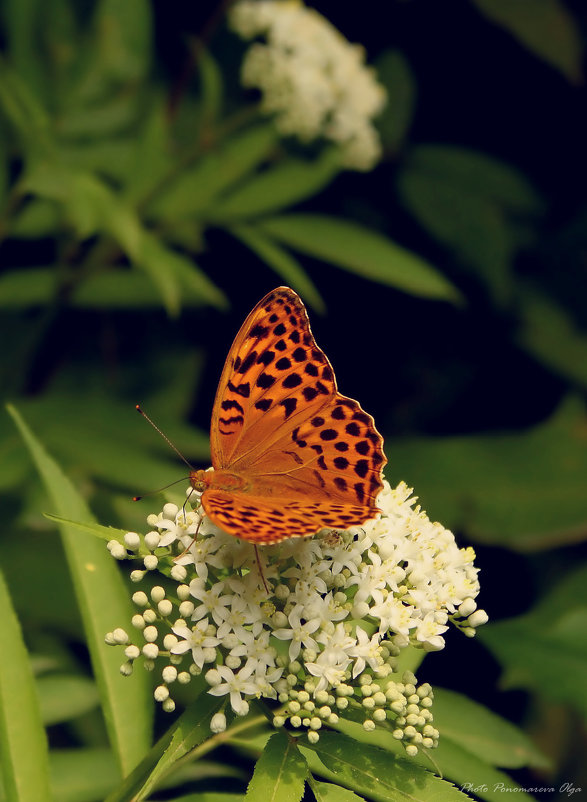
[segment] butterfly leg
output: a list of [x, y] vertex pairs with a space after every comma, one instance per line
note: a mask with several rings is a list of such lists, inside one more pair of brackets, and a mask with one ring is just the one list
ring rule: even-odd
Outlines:
[[254, 548], [255, 554], [260, 576], [262, 580], [267, 595], [269, 595], [269, 589], [266, 581], [264, 575], [259, 551], [258, 546], [254, 543]]
[[[201, 525], [205, 517], [205, 513], [202, 511], [200, 514], [200, 518], [197, 525], [196, 530], [192, 539], [192, 540], [184, 550], [178, 555], [174, 558], [174, 562], [175, 561], [183, 557], [191, 548], [194, 544], [196, 542]], [[185, 510], [184, 512], [184, 520], [185, 518]]]

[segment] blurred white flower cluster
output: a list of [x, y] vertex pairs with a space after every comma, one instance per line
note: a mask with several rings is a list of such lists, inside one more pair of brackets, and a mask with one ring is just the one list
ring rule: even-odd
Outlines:
[[322, 137], [339, 145], [344, 166], [358, 170], [370, 170], [380, 158], [381, 148], [378, 135], [370, 120], [382, 110], [386, 100], [385, 90], [376, 80], [373, 70], [365, 66], [365, 52], [360, 46], [350, 44], [324, 17], [296, 0], [239, 0], [230, 11], [230, 25], [242, 37], [248, 39], [264, 36], [266, 41], [253, 43], [246, 54], [242, 70], [242, 84], [262, 90], [262, 110], [276, 115], [276, 124], [283, 135], [294, 135], [306, 142]]
[[[393, 490], [386, 481], [378, 499], [381, 517], [346, 531], [323, 530], [312, 538], [288, 540], [258, 549], [260, 566], [253, 545], [222, 532], [207, 518], [200, 519], [199, 505], [185, 513], [172, 503], [146, 519], [152, 528], [144, 537], [129, 532], [122, 542], [111, 540], [108, 545], [113, 557], [141, 562], [131, 574], [132, 581], [149, 586], [132, 595], [138, 611], [131, 621], [137, 633], [134, 641], [122, 627], [107, 634], [106, 642], [125, 646], [126, 660], [120, 671], [129, 675], [137, 658], [152, 671], [158, 658], [162, 661], [161, 680], [154, 694], [168, 712], [175, 707], [170, 690], [175, 682], [186, 683], [202, 673], [212, 695], [226, 697], [225, 708], [210, 721], [214, 732], [226, 727], [225, 711], [246, 716], [250, 699], [271, 699], [275, 726], [289, 725], [315, 742], [323, 725], [335, 725], [341, 715], [360, 722], [368, 731], [380, 725], [389, 728], [412, 756], [421, 747], [434, 747], [438, 739], [431, 711], [433, 694], [429, 684], [418, 686], [412, 673], [397, 674], [397, 658], [404, 647], [413, 646], [430, 651], [442, 649], [449, 620], [471, 637], [488, 616], [474, 602], [479, 590], [473, 549], [458, 549], [452, 534], [437, 523], [431, 523], [403, 482]], [[171, 580], [173, 590], [153, 582], [159, 570]], [[198, 496], [190, 489], [190, 503]]]

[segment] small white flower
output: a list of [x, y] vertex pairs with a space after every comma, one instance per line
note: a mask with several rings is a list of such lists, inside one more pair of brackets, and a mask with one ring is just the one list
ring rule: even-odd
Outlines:
[[282, 628], [273, 631], [273, 635], [280, 640], [291, 641], [289, 648], [289, 657], [292, 661], [297, 659], [300, 653], [302, 646], [316, 650], [318, 649], [318, 645], [311, 635], [319, 628], [319, 622], [316, 618], [305, 622], [302, 625], [301, 618], [304, 609], [302, 605], [297, 605], [290, 613], [288, 617], [290, 628]]
[[173, 633], [179, 638], [183, 638], [178, 643], [171, 647], [170, 652], [173, 654], [183, 654], [191, 649], [193, 662], [201, 669], [205, 662], [210, 662], [206, 660], [207, 654], [205, 650], [211, 648], [215, 648], [220, 643], [220, 639], [216, 637], [212, 637], [207, 634], [208, 628], [208, 619], [201, 619], [197, 624], [190, 629], [186, 626], [173, 626]]
[[246, 715], [249, 708], [248, 703], [242, 699], [242, 695], [254, 695], [257, 690], [255, 683], [249, 679], [254, 669], [244, 667], [235, 674], [233, 670], [224, 665], [218, 665], [217, 671], [222, 681], [213, 686], [209, 691], [212, 695], [219, 696], [229, 694], [231, 706], [234, 712], [238, 715]]
[[362, 673], [368, 664], [375, 671], [382, 663], [380, 644], [381, 634], [377, 632], [370, 638], [362, 627], [357, 626], [356, 631], [356, 644], [349, 648], [347, 653], [351, 657], [355, 658], [355, 662], [352, 674], [353, 678]]
[[296, 136], [306, 143], [322, 136], [340, 146], [343, 164], [351, 169], [370, 170], [380, 157], [381, 150], [377, 134], [370, 121], [381, 111], [386, 99], [385, 89], [376, 81], [373, 71], [364, 65], [365, 54], [361, 47], [351, 44], [318, 12], [292, 0], [239, 0], [230, 11], [231, 27], [246, 39], [264, 35], [267, 43], [254, 43], [248, 50], [242, 69], [242, 81], [245, 86], [259, 88], [262, 93], [262, 108], [267, 113], [275, 114], [276, 124], [282, 134]]

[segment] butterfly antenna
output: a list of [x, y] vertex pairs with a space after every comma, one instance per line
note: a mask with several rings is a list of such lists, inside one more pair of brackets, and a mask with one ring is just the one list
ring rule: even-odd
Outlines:
[[149, 491], [140, 496], [133, 496], [132, 499], [134, 501], [138, 501], [148, 496], [154, 495], [163, 491], [167, 489], [172, 486], [185, 481], [187, 477], [182, 478], [174, 481], [165, 486], [153, 491]]
[[193, 466], [189, 462], [179, 450], [173, 443], [142, 409], [139, 404], [136, 404], [136, 409], [150, 424], [168, 444], [188, 467], [192, 470], [194, 470]]

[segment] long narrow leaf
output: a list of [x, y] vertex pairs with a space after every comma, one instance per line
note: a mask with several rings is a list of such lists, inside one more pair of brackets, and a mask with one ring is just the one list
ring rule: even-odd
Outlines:
[[401, 247], [381, 234], [347, 220], [322, 215], [306, 214], [291, 214], [258, 221], [258, 226], [267, 234], [301, 252], [326, 261], [364, 277], [418, 296], [455, 301], [459, 301], [459, 293], [443, 276], [421, 257]]
[[142, 761], [120, 786], [109, 795], [106, 802], [127, 802], [130, 798], [136, 802], [146, 799], [157, 784], [167, 775], [177, 762], [211, 735], [209, 724], [211, 717], [222, 703], [220, 699], [207, 694], [202, 694], [182, 715], [151, 749]]
[[[109, 737], [123, 774], [128, 773], [146, 752], [150, 737], [152, 705], [150, 701], [146, 674], [137, 672], [130, 678], [122, 678], [119, 673], [120, 654], [103, 642], [105, 633], [129, 620], [132, 615], [131, 604], [116, 566], [101, 542], [93, 537], [85, 537], [72, 527], [62, 523], [60, 529], [88, 642], [91, 659], [102, 701]], [[55, 507], [62, 517], [69, 516], [81, 521], [92, 522], [92, 515], [83, 499], [33, 434], [17, 410], [9, 405], [9, 410], [30, 452]]]
[[12, 802], [43, 802], [51, 800], [49, 785], [49, 774], [47, 744], [31, 667], [21, 630], [4, 578], [0, 572], [0, 608], [2, 612], [2, 625], [0, 629], [0, 712], [0, 762], [6, 796]]
[[294, 257], [257, 228], [251, 225], [236, 224], [230, 227], [230, 232], [254, 252], [278, 273], [287, 285], [297, 290], [304, 299], [308, 303], [317, 311], [324, 312], [325, 308], [324, 302], [315, 286], [299, 263]]

